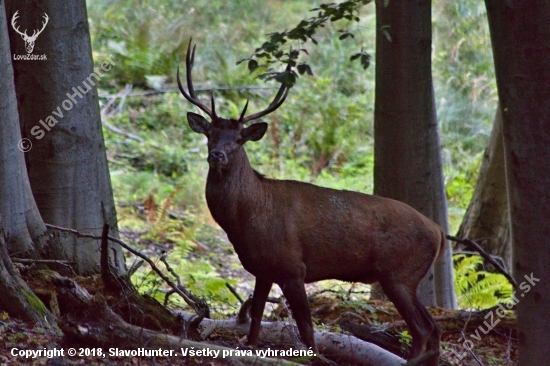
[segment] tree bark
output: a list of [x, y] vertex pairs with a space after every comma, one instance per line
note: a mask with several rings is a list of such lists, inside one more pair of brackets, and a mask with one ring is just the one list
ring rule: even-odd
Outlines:
[[21, 256], [39, 256], [40, 248], [35, 247], [34, 242], [37, 246], [41, 245], [43, 240], [37, 240], [46, 233], [46, 228], [41, 218], [32, 194], [25, 166], [24, 153], [20, 150], [25, 150], [30, 142], [21, 140], [13, 71], [11, 60], [11, 54], [8, 39], [8, 24], [3, 1], [0, 11], [0, 70], [3, 70], [0, 74], [0, 210], [1, 226], [5, 231], [7, 244], [11, 251]]
[[[432, 42], [431, 21], [431, 0], [397, 2], [391, 1], [385, 5], [383, 0], [376, 0], [377, 30], [376, 42], [375, 141], [374, 194], [395, 199], [407, 203], [440, 225], [444, 231], [448, 233], [447, 216], [447, 207], [440, 152], [441, 148], [439, 138], [431, 71], [431, 46]], [[448, 308], [456, 308], [452, 268], [452, 250], [448, 241], [445, 250], [433, 269], [429, 271], [419, 287], [419, 294], [425, 305], [437, 305]]]
[[[18, 149], [18, 142], [21, 137], [19, 127], [16, 99], [7, 30], [7, 22], [4, 1], [0, 0], [0, 68], [1, 72], [0, 77], [0, 294], [0, 308], [6, 311], [12, 316], [36, 322], [44, 326], [50, 327], [55, 321], [52, 315], [21, 278], [18, 271], [14, 268], [9, 256], [6, 240], [23, 255], [38, 256], [40, 250], [36, 250], [32, 240], [40, 236], [44, 239], [45, 228], [30, 193], [30, 187], [24, 165], [23, 153]], [[37, 244], [41, 244], [44, 240], [35, 240]]]
[[[340, 364], [367, 365], [402, 365], [407, 364], [405, 360], [386, 350], [374, 344], [363, 341], [353, 336], [328, 332], [314, 331], [315, 342], [318, 347], [326, 357]], [[260, 340], [275, 344], [292, 344], [300, 339], [298, 330], [295, 325], [284, 322], [277, 321], [275, 322], [261, 322]], [[215, 329], [223, 329], [230, 330], [244, 336], [248, 333], [250, 326], [250, 322], [239, 324], [235, 319], [225, 320], [221, 320], [203, 319], [200, 324], [201, 336], [204, 338], [208, 337]], [[193, 319], [194, 314], [183, 312], [177, 312], [188, 322]]]
[[508, 205], [506, 193], [506, 185], [502, 128], [502, 113], [499, 105], [496, 112], [491, 135], [484, 155], [475, 189], [469, 205], [456, 237], [477, 240], [484, 239], [484, 248], [488, 253], [502, 257], [508, 268], [511, 268], [511, 247], [509, 235], [508, 212]]
[[498, 92], [502, 110], [508, 204], [510, 211], [510, 227], [513, 250], [513, 274], [520, 286], [517, 294], [518, 348], [520, 366], [549, 364], [550, 352], [548, 341], [550, 337], [550, 255], [550, 191], [550, 96], [550, 2], [540, 0], [527, 2], [519, 0], [485, 0], [486, 4], [494, 58]]
[[[33, 54], [46, 56], [47, 60], [40, 61], [14, 60], [15, 79], [21, 126], [24, 137], [30, 140], [32, 147], [26, 154], [27, 169], [33, 194], [44, 221], [56, 225], [89, 231], [97, 236], [106, 222], [112, 229], [110, 235], [117, 236], [117, 222], [102, 133], [96, 83], [115, 64], [114, 60], [102, 60], [100, 67], [93, 68], [90, 39], [85, 0], [62, 2], [51, 0], [39, 2], [22, 2], [13, 0], [8, 2], [7, 14], [9, 19], [18, 11], [17, 23], [21, 29], [40, 29], [47, 15], [49, 20], [43, 31], [36, 40]], [[98, 243], [94, 240], [61, 235], [59, 239], [63, 242], [65, 258], [77, 262], [77, 272], [82, 274], [95, 273], [99, 270], [99, 254]], [[16, 55], [26, 54], [25, 43], [17, 32], [10, 27], [10, 40], [12, 53]], [[111, 254], [112, 265], [120, 273], [124, 273], [124, 264], [121, 251], [117, 246]]]

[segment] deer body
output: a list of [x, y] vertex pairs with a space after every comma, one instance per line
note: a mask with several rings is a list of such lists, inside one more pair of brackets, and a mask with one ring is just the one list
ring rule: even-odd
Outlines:
[[[211, 168], [207, 177], [206, 196], [208, 206], [213, 217], [225, 231], [245, 269], [257, 277], [262, 277], [281, 286], [290, 276], [308, 283], [326, 279], [338, 279], [344, 281], [370, 283], [378, 281], [380, 277], [397, 271], [406, 262], [419, 263], [420, 280], [439, 253], [444, 237], [438, 226], [407, 205], [395, 200], [349, 191], [340, 191], [295, 181], [267, 179], [254, 172], [248, 160], [245, 150], [241, 149], [234, 161], [241, 160], [237, 166], [226, 171]], [[428, 262], [424, 261], [425, 256], [433, 258]]]
[[445, 236], [439, 226], [406, 204], [391, 199], [349, 191], [334, 190], [296, 181], [267, 179], [253, 170], [243, 145], [247, 142], [261, 140], [267, 129], [267, 124], [261, 122], [245, 127], [246, 123], [270, 113], [282, 104], [289, 91], [283, 84], [267, 110], [245, 117], [247, 104], [238, 120], [221, 118], [216, 115], [213, 95], [210, 109], [198, 99], [194, 92], [191, 77], [195, 47], [191, 53], [191, 41], [186, 58], [188, 92], [184, 89], [178, 76], [178, 85], [183, 96], [211, 116], [211, 123], [200, 115], [189, 112], [187, 116], [191, 130], [207, 136], [209, 169], [206, 186], [206, 200], [212, 215], [227, 234], [244, 268], [256, 277], [256, 281], [250, 310], [251, 324], [248, 340], [251, 345], [258, 341], [262, 315], [269, 292], [274, 282], [279, 285], [292, 310], [303, 342], [317, 352], [308, 302], [304, 284], [326, 279], [371, 283], [378, 281], [409, 327], [413, 338], [410, 358], [418, 357], [427, 350], [434, 352], [424, 363], [429, 366], [438, 366], [440, 329], [416, 295], [418, 285], [445, 245]]

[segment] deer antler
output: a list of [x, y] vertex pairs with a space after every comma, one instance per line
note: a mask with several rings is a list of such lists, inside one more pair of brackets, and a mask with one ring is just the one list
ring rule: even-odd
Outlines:
[[[185, 98], [190, 102], [198, 107], [206, 113], [213, 119], [216, 118], [214, 98], [213, 92], [211, 95], [211, 109], [210, 109], [198, 99], [193, 88], [192, 77], [192, 71], [194, 60], [196, 45], [191, 48], [192, 42], [192, 38], [191, 38], [188, 45], [186, 56], [186, 77], [188, 92], [183, 87], [179, 74], [179, 66], [177, 70], [177, 81], [179, 89]], [[238, 121], [243, 124], [244, 124], [264, 116], [274, 111], [282, 105], [288, 94], [289, 90], [284, 82], [283, 82], [274, 99], [265, 110], [256, 113], [245, 117], [246, 112], [248, 105], [248, 99]], [[289, 62], [285, 71], [285, 73], [289, 71], [291, 67]]]
[[194, 60], [196, 45], [192, 47], [192, 53], [191, 50], [192, 38], [191, 38], [188, 45], [186, 56], [186, 75], [187, 85], [189, 92], [186, 92], [182, 85], [179, 74], [179, 66], [177, 72], [177, 80], [179, 89], [185, 98], [190, 102], [198, 107], [206, 113], [212, 119], [216, 118], [214, 100], [213, 92], [211, 95], [211, 110], [204, 104], [198, 99], [195, 93], [192, 81], [192, 71]]
[[[261, 111], [245, 117], [246, 110], [248, 106], [248, 99], [241, 114], [239, 121], [244, 124], [264, 116], [274, 111], [282, 105], [288, 95], [289, 89], [283, 81], [280, 88], [278, 92], [273, 100], [265, 110]], [[291, 67], [290, 63], [286, 66], [285, 72], [289, 71]]]

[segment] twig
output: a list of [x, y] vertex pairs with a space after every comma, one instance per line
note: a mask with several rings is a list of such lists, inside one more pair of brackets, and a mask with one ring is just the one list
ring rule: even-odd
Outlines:
[[237, 299], [240, 303], [241, 304], [245, 303], [244, 302], [244, 301], [233, 287], [232, 285], [227, 282], [225, 284], [226, 286], [229, 290]]
[[101, 270], [101, 277], [104, 284], [106, 290], [111, 292], [118, 293], [123, 289], [121, 283], [119, 283], [118, 278], [111, 271], [109, 260], [109, 247], [108, 236], [110, 225], [105, 223], [103, 227], [101, 238], [100, 266]]
[[471, 247], [477, 251], [483, 258], [494, 266], [498, 271], [504, 275], [513, 286], [517, 289], [518, 285], [514, 279], [503, 266], [499, 263], [478, 244], [472, 240], [466, 239], [461, 239], [448, 235], [445, 237], [449, 240]]
[[[235, 91], [248, 90], [263, 90], [276, 89], [280, 87], [276, 86], [266, 86], [247, 85], [243, 86], [233, 87], [228, 87], [216, 86], [206, 87], [194, 86], [195, 91], [230, 91], [237, 90]], [[179, 89], [175, 87], [171, 88], [162, 89], [154, 90], [149, 90], [137, 92], [128, 93], [125, 97], [133, 97], [169, 93], [180, 93]], [[118, 98], [118, 94], [100, 94], [99, 98], [109, 99]]]
[[73, 265], [77, 263], [73, 261], [62, 260], [52, 259], [38, 259], [16, 258], [11, 258], [12, 263], [13, 262], [19, 263], [40, 264], [59, 264], [64, 265], [68, 264]]
[[143, 143], [144, 141], [142, 138], [134, 134], [124, 131], [121, 129], [110, 124], [103, 119], [102, 118], [102, 123], [106, 128], [112, 132], [119, 134], [136, 141]]
[[166, 252], [159, 257], [160, 261], [163, 262], [167, 270], [176, 278], [177, 284], [178, 286], [182, 286], [180, 277], [172, 268], [169, 264], [166, 259]]
[[[132, 84], [126, 84], [125, 88], [120, 91], [116, 94], [111, 96], [111, 97], [107, 104], [102, 108], [101, 112], [101, 116], [105, 116], [109, 117], [122, 110], [122, 107], [126, 98], [131, 92], [133, 87]], [[109, 112], [109, 110], [120, 97], [121, 101], [118, 107]]]
[[[130, 246], [119, 239], [108, 235], [108, 239], [118, 244], [122, 247], [127, 250], [131, 253], [141, 258], [147, 262], [151, 267], [154, 272], [160, 277], [177, 293], [183, 298], [186, 303], [190, 306], [198, 313], [201, 308], [186, 295], [172, 280], [162, 273], [158, 267], [154, 264], [152, 260], [145, 255], [134, 249]], [[78, 237], [89, 238], [99, 240], [101, 240], [101, 236], [94, 235], [81, 233], [75, 229], [65, 228], [49, 224], [44, 224], [47, 228], [61, 231], [68, 232]]]
[[475, 353], [470, 348], [466, 347], [467, 350], [475, 360], [480, 366], [486, 366], [483, 363]]

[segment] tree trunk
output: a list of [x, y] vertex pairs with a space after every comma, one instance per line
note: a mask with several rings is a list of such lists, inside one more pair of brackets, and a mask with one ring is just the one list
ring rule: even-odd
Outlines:
[[[34, 198], [44, 221], [55, 225], [88, 231], [92, 234], [99, 235], [104, 224], [109, 224], [112, 229], [110, 235], [117, 236], [117, 222], [102, 132], [96, 85], [98, 81], [116, 62], [111, 59], [103, 60], [100, 66], [93, 68], [89, 31], [85, 0], [62, 2], [50, 0], [39, 2], [23, 2], [11, 0], [7, 12], [9, 19], [18, 11], [17, 25], [22, 29], [41, 29], [47, 15], [49, 21], [36, 40], [33, 55], [44, 55], [48, 60], [14, 60], [15, 80], [22, 133], [32, 144], [32, 148], [26, 154], [27, 169]], [[63, 243], [66, 259], [77, 262], [77, 272], [83, 274], [98, 272], [99, 266], [99, 244], [94, 240], [61, 235], [60, 239]], [[12, 53], [16, 55], [25, 55], [28, 51], [20, 34], [10, 27], [10, 38]], [[120, 273], [124, 272], [124, 264], [121, 252], [117, 246], [111, 254], [112, 265]]]
[[22, 140], [19, 123], [10, 48], [8, 37], [8, 25], [3, 1], [0, 11], [0, 68], [1, 72], [0, 77], [0, 210], [1, 226], [5, 231], [7, 244], [13, 253], [18, 253], [19, 256], [39, 256], [40, 248], [36, 248], [33, 242], [39, 247], [43, 240], [36, 240], [46, 234], [46, 228], [41, 218], [32, 195], [25, 166], [24, 155], [22, 151], [29, 147], [29, 141]]
[[517, 294], [518, 348], [520, 366], [547, 365], [550, 358], [550, 348], [547, 343], [550, 338], [550, 227], [550, 102], [550, 1], [486, 0], [495, 66], [497, 85], [502, 110], [507, 189], [510, 214], [510, 228], [513, 251], [513, 274], [520, 286]]
[[[446, 197], [443, 178], [438, 129], [431, 71], [431, 46], [432, 42], [431, 21], [431, 1], [427, 0], [398, 2], [391, 1], [385, 6], [385, 0], [377, 0], [376, 5], [377, 13], [375, 115], [375, 145], [374, 194], [395, 199], [407, 203], [440, 225], [444, 231], [448, 233]], [[419, 288], [419, 293], [423, 302], [427, 305], [437, 305], [449, 308], [456, 308], [454, 290], [451, 246], [448, 242], [443, 254], [426, 276]]]
[[[53, 325], [55, 321], [51, 314], [20, 277], [19, 273], [13, 266], [8, 253], [6, 240], [23, 255], [38, 256], [40, 250], [36, 250], [33, 239], [39, 246], [43, 241], [46, 229], [41, 219], [30, 193], [30, 187], [24, 165], [23, 153], [18, 149], [18, 143], [21, 138], [19, 127], [16, 99], [7, 30], [8, 25], [5, 13], [4, 2], [0, 0], [0, 68], [1, 72], [0, 77], [0, 294], [0, 308], [15, 317], [40, 323], [43, 327]], [[41, 235], [42, 239], [37, 240]]]
[[492, 132], [484, 156], [473, 195], [456, 237], [475, 240], [483, 239], [485, 243], [484, 248], [488, 253], [501, 257], [509, 268], [511, 268], [511, 248], [509, 236], [508, 209], [506, 190], [503, 138], [502, 131], [502, 113], [499, 105], [496, 112]]

